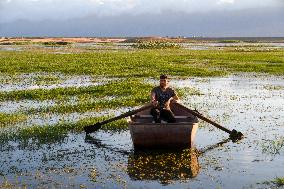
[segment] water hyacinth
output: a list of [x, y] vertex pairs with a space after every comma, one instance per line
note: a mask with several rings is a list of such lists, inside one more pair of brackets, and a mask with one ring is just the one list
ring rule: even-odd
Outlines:
[[153, 40], [149, 41], [139, 41], [138, 39], [138, 42], [133, 44], [132, 47], [140, 49], [178, 49], [182, 47], [177, 43], [174, 43], [166, 41], [157, 41]]
[[13, 114], [1, 113], [0, 111], [0, 128], [2, 128], [13, 125], [18, 122], [24, 121], [26, 120], [28, 116], [24, 114], [18, 113]]

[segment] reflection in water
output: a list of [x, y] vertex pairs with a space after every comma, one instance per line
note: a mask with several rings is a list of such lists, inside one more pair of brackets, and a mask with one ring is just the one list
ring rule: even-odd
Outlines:
[[129, 155], [128, 160], [127, 172], [132, 180], [156, 180], [165, 185], [171, 183], [176, 180], [184, 180], [190, 178], [196, 177], [198, 175], [200, 167], [198, 161], [198, 153], [196, 149], [187, 149], [182, 151], [176, 152], [160, 151], [142, 152], [136, 153]]

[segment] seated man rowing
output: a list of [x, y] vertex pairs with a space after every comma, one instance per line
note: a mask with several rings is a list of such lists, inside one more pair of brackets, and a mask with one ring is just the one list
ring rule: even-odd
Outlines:
[[156, 87], [153, 88], [151, 92], [151, 101], [154, 106], [155, 107], [151, 109], [151, 114], [153, 117], [155, 122], [157, 123], [161, 123], [161, 120], [167, 121], [169, 123], [174, 123], [177, 121], [176, 120], [173, 113], [170, 108], [170, 103], [173, 102], [180, 102], [180, 100], [175, 90], [170, 87], [169, 86], [169, 80], [167, 76], [168, 75], [161, 75], [160, 78], [160, 85]]

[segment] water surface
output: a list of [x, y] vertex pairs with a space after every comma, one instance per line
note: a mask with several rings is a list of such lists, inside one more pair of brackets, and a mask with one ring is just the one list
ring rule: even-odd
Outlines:
[[[280, 77], [264, 75], [243, 74], [217, 78], [206, 78], [172, 79], [171, 85], [182, 88], [196, 87], [202, 94], [185, 96], [182, 100], [186, 107], [195, 108], [205, 116], [209, 117], [227, 128], [239, 130], [245, 135], [244, 139], [236, 143], [228, 140], [228, 134], [212, 126], [201, 121], [196, 140], [196, 147], [201, 155], [197, 156], [190, 151], [178, 152], [152, 152], [140, 153], [134, 152], [129, 131], [113, 132], [98, 131], [87, 138], [84, 133], [71, 133], [64, 137], [44, 142], [30, 141], [13, 141], [1, 145], [0, 174], [0, 184], [7, 182], [14, 186], [20, 186], [50, 188], [156, 188], [164, 187], [169, 188], [267, 188], [274, 187], [263, 183], [284, 175], [283, 168], [284, 164], [283, 153], [281, 142], [284, 138], [284, 78]], [[77, 116], [75, 121], [81, 118]]]

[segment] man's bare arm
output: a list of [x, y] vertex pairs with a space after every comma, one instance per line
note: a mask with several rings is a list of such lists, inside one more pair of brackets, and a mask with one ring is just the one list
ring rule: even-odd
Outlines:
[[153, 92], [151, 92], [151, 98], [150, 96], [151, 100], [151, 103], [155, 106], [159, 105], [158, 104], [158, 101], [156, 99], [156, 94]]
[[180, 98], [176, 95], [174, 96], [173, 96], [171, 100], [174, 102], [179, 103], [180, 103]]

